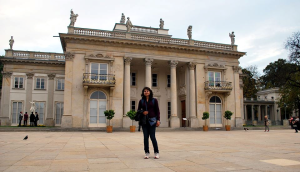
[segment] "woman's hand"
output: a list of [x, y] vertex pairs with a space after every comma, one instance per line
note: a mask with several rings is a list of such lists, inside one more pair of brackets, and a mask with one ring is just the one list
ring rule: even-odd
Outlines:
[[148, 114], [148, 111], [144, 111], [143, 114], [146, 115]]
[[160, 121], [157, 121], [156, 126], [157, 127], [159, 127], [160, 123]]

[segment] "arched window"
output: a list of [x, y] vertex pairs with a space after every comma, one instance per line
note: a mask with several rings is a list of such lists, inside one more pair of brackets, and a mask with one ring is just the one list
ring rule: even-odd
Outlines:
[[106, 124], [106, 119], [104, 113], [104, 112], [107, 108], [107, 96], [101, 91], [97, 91], [93, 93], [92, 93], [90, 97], [90, 118], [89, 120], [90, 122], [89, 126], [92, 127], [104, 127]]
[[97, 91], [95, 92], [91, 95], [90, 99], [106, 99], [106, 95], [101, 91]]
[[221, 102], [222, 103], [220, 98], [216, 96], [214, 96], [210, 98], [210, 106], [209, 104], [210, 110], [210, 125], [213, 126], [217, 127], [218, 126], [222, 125], [222, 106]]

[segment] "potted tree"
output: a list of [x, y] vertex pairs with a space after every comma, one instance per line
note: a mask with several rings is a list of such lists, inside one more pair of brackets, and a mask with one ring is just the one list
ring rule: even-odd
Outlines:
[[228, 110], [226, 111], [225, 112], [224, 119], [225, 117], [226, 121], [225, 127], [226, 131], [230, 131], [231, 125], [230, 127], [229, 120], [231, 120], [231, 117], [233, 114], [234, 113]]
[[107, 133], [112, 133], [112, 129], [114, 128], [110, 125], [110, 120], [113, 118], [115, 113], [114, 110], [106, 110], [105, 112], [104, 110], [105, 117], [106, 115], [107, 120], [109, 120], [109, 125], [107, 127]]
[[136, 112], [137, 111], [131, 110], [127, 112], [126, 116], [128, 116], [132, 121], [132, 126], [130, 126], [130, 132], [135, 132], [136, 126], [133, 125], [133, 121], [135, 120]]
[[208, 131], [207, 119], [209, 118], [209, 113], [207, 112], [203, 112], [203, 115], [202, 120], [205, 120], [205, 125], [203, 125], [203, 131]]

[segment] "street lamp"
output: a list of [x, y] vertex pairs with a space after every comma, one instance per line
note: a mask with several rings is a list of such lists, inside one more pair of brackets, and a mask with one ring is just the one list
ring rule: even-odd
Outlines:
[[286, 107], [287, 107], [286, 103], [284, 103], [285, 111], [285, 121], [287, 119], [286, 116]]

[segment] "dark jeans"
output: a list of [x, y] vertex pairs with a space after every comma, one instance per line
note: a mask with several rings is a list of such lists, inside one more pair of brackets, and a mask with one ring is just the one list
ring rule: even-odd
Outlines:
[[21, 124], [22, 120], [19, 120], [19, 126], [21, 126]]
[[27, 126], [27, 120], [24, 120], [24, 126]]
[[147, 122], [147, 124], [142, 126], [144, 138], [144, 147], [145, 153], [150, 153], [149, 148], [149, 135], [150, 137], [150, 138], [152, 142], [154, 150], [154, 153], [159, 153], [157, 141], [155, 136], [156, 126], [157, 125], [150, 126], [149, 122]]

